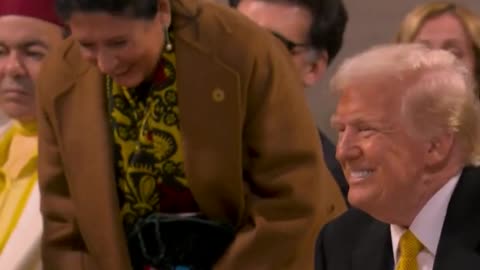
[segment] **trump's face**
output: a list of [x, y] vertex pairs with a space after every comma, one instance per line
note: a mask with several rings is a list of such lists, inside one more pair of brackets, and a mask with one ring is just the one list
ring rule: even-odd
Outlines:
[[407, 124], [401, 113], [401, 97], [399, 91], [387, 89], [393, 87], [387, 83], [379, 83], [375, 84], [358, 84], [348, 88], [341, 94], [337, 108], [332, 120], [332, 125], [338, 132], [338, 140], [336, 156], [341, 164], [350, 187], [348, 197], [349, 202], [355, 207], [362, 209], [377, 218], [392, 223], [397, 223], [393, 220], [386, 220], [391, 212], [395, 213], [414, 206], [425, 191], [422, 181], [422, 174], [425, 164], [424, 154], [427, 144], [422, 141], [411, 136], [407, 131]]

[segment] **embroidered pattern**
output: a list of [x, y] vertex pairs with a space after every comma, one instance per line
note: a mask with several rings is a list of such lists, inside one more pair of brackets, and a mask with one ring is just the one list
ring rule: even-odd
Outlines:
[[118, 85], [109, 77], [105, 78], [109, 103], [109, 110], [113, 129], [115, 164], [117, 182], [120, 195], [121, 213], [127, 231], [139, 219], [153, 212], [188, 212], [198, 210], [187, 184], [184, 167], [179, 120], [179, 112], [176, 85], [175, 58], [174, 52], [164, 52], [156, 75], [150, 89], [130, 89]]

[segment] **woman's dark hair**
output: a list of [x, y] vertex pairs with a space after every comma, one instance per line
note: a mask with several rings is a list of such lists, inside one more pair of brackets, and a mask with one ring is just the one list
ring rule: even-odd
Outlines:
[[118, 15], [131, 16], [135, 18], [150, 19], [154, 18], [157, 12], [157, 4], [158, 0], [55, 0], [56, 8], [58, 14], [64, 21], [68, 21], [74, 12], [105, 12], [114, 15]]

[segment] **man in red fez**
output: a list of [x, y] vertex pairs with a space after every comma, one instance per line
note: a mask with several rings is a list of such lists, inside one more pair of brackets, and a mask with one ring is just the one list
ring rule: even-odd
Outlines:
[[39, 195], [37, 184], [37, 138], [35, 104], [35, 81], [46, 56], [62, 38], [62, 29], [55, 15], [53, 0], [0, 0], [0, 108], [11, 120], [4, 131], [0, 135], [0, 269], [17, 270], [30, 270], [41, 269], [40, 248], [40, 240], [42, 232], [42, 221], [40, 212]]

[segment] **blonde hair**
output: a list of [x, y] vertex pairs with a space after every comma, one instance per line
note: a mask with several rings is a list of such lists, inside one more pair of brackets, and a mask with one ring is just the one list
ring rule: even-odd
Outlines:
[[[480, 82], [480, 18], [471, 11], [455, 3], [447, 2], [438, 2], [433, 2], [422, 4], [416, 7], [407, 14], [401, 24], [399, 32], [397, 33], [396, 40], [397, 43], [409, 43], [414, 40], [424, 23], [430, 19], [447, 13], [453, 15], [461, 22], [471, 39], [475, 57], [475, 66], [474, 75], [477, 82]], [[477, 89], [477, 96], [480, 96], [480, 89]]]
[[[401, 113], [407, 123], [409, 133], [424, 138], [429, 138], [440, 134], [445, 131], [455, 134], [465, 158], [465, 164], [480, 165], [480, 100], [476, 98], [474, 79], [466, 66], [452, 54], [446, 51], [430, 49], [420, 44], [395, 44], [372, 47], [373, 48], [344, 61], [330, 83], [332, 91], [341, 94], [346, 88], [365, 83], [388, 83], [389, 87], [379, 89], [380, 96], [382, 91], [401, 91]], [[360, 92], [362, 87], [357, 88]]]

